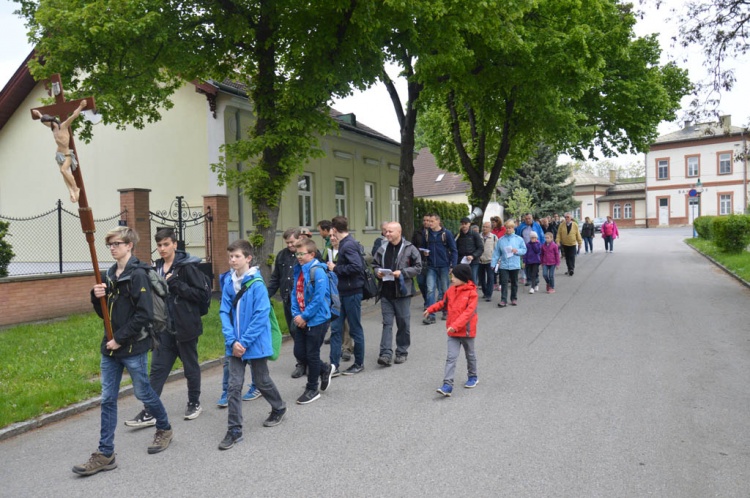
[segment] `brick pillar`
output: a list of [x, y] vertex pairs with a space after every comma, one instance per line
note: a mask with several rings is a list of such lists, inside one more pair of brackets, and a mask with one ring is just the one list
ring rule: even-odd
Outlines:
[[[226, 254], [226, 249], [229, 243], [228, 238], [229, 207], [228, 196], [221, 194], [203, 196], [204, 201], [204, 214], [210, 207], [212, 217], [211, 228], [212, 231], [210, 249], [212, 268], [214, 275], [214, 289], [219, 290], [218, 279], [220, 274], [229, 270], [228, 260]], [[206, 234], [206, 239], [208, 242], [208, 234]], [[208, 224], [206, 224], [206, 231], [208, 228]], [[208, 254], [209, 247], [206, 248]]]
[[150, 189], [136, 188], [118, 189], [120, 193], [120, 210], [127, 210], [127, 226], [134, 229], [140, 237], [140, 241], [134, 250], [134, 254], [140, 261], [151, 264], [151, 246], [150, 209]]

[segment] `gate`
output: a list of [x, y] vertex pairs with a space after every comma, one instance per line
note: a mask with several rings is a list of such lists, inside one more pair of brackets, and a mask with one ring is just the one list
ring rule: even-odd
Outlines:
[[[207, 263], [212, 263], [211, 245], [212, 235], [212, 218], [210, 206], [204, 214], [201, 208], [192, 208], [183, 200], [184, 196], [177, 196], [168, 209], [154, 212], [150, 211], [151, 240], [160, 228], [173, 228], [177, 237], [178, 250], [188, 250], [192, 255], [200, 258]], [[159, 254], [155, 255], [155, 249], [152, 253], [152, 259], [157, 259]]]

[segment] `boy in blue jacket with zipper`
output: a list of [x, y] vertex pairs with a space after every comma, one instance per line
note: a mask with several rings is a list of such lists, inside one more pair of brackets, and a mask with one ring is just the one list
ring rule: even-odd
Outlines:
[[307, 404], [319, 399], [321, 391], [327, 391], [333, 372], [332, 366], [321, 361], [320, 350], [331, 320], [330, 290], [327, 266], [316, 259], [317, 248], [314, 240], [302, 236], [295, 245], [297, 262], [293, 271], [293, 285], [291, 297], [292, 326], [295, 330], [296, 337], [294, 344], [296, 358], [304, 358], [307, 366], [307, 383], [304, 393], [296, 400], [297, 404]]
[[229, 362], [228, 406], [228, 430], [218, 449], [225, 450], [232, 448], [234, 444], [242, 440], [242, 408], [241, 391], [244, 381], [245, 367], [249, 362], [254, 383], [273, 409], [263, 424], [267, 428], [280, 424], [286, 412], [286, 406], [268, 371], [268, 357], [273, 355], [271, 328], [269, 317], [271, 305], [267, 290], [258, 268], [250, 266], [252, 259], [250, 243], [245, 240], [238, 240], [228, 245], [229, 263], [232, 271], [224, 276], [220, 313], [227, 357]]

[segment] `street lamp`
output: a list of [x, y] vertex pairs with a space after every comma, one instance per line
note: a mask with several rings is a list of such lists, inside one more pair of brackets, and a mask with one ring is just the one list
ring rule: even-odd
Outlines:
[[[697, 198], [698, 216], [699, 218], [701, 214], [701, 194], [703, 191], [702, 183], [699, 177], [694, 187], [694, 188], [689, 191], [689, 198]], [[693, 238], [697, 238], [697, 232], [696, 232], [694, 223], [696, 216], [695, 216], [691, 204], [690, 209], [690, 213], [692, 217], [691, 224], [693, 228]]]

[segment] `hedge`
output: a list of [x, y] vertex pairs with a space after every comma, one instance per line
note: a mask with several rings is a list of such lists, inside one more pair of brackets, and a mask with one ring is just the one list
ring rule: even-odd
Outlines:
[[470, 210], [468, 205], [463, 203], [456, 203], [419, 198], [414, 198], [414, 225], [415, 229], [422, 227], [422, 219], [425, 214], [434, 213], [439, 215], [444, 226], [446, 228], [455, 234], [457, 233], [460, 225], [460, 219], [469, 215]]
[[739, 253], [745, 250], [750, 242], [750, 215], [730, 215], [716, 217], [712, 220], [710, 229], [711, 239], [720, 250], [730, 253]]
[[694, 228], [697, 233], [699, 237], [707, 240], [711, 240], [711, 224], [715, 216], [700, 216], [694, 220], [693, 224]]

